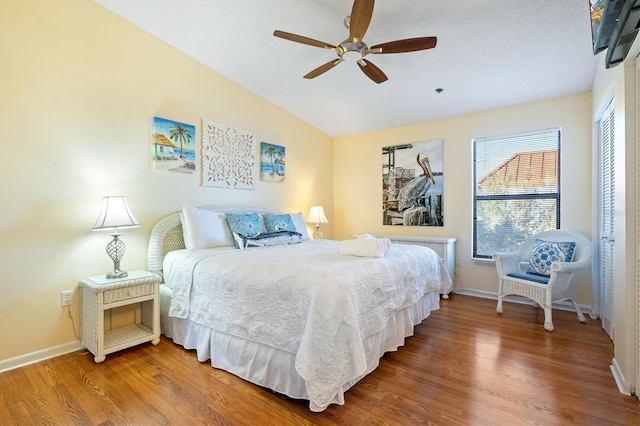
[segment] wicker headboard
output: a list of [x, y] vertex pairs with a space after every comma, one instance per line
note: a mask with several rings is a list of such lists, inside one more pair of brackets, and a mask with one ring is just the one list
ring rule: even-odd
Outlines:
[[[181, 218], [181, 212], [175, 212], [163, 218], [157, 222], [152, 231], [149, 242], [148, 253], [148, 271], [158, 274], [163, 278], [163, 261], [166, 254], [172, 251], [185, 248]], [[247, 214], [251, 213], [268, 214], [280, 214], [280, 212], [274, 209], [266, 208], [243, 206], [217, 205], [199, 207], [197, 208], [224, 213], [232, 213]]]

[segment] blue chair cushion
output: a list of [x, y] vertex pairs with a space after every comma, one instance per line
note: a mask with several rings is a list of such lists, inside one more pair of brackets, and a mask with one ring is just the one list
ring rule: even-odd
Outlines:
[[529, 266], [526, 272], [530, 274], [534, 274], [550, 276], [552, 263], [557, 262], [571, 262], [575, 251], [575, 242], [561, 242], [547, 241], [536, 239], [529, 261]]
[[532, 281], [543, 284], [548, 284], [550, 278], [551, 277], [542, 275], [530, 273], [509, 273], [511, 274], [506, 274], [510, 277], [522, 279]]

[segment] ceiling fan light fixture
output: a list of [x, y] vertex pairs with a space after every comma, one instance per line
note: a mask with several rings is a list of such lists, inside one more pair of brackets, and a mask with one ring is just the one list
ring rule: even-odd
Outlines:
[[356, 50], [349, 50], [344, 52], [341, 56], [343, 60], [349, 61], [354, 60], [358, 60], [362, 58], [362, 53]]
[[339, 46], [338, 53], [341, 58], [346, 61], [350, 61], [362, 59], [365, 55], [365, 53], [368, 49], [367, 45], [362, 42], [354, 42], [350, 40], [344, 40]]

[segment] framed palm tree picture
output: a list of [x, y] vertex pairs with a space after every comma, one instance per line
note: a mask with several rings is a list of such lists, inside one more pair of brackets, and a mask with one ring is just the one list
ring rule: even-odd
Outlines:
[[282, 183], [285, 181], [285, 147], [272, 144], [265, 142], [261, 142], [260, 155], [260, 181]]
[[158, 117], [153, 117], [153, 129], [152, 154], [154, 170], [166, 171], [178, 173], [195, 174], [195, 126]]

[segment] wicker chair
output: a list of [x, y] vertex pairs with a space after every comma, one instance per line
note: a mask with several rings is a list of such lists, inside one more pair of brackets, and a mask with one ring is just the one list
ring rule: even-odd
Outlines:
[[[586, 320], [577, 303], [570, 285], [574, 272], [589, 267], [591, 263], [593, 250], [591, 241], [577, 232], [561, 229], [541, 232], [526, 239], [519, 247], [515, 253], [493, 253], [499, 279], [498, 301], [496, 311], [501, 314], [503, 310], [502, 304], [504, 296], [509, 295], [523, 296], [532, 300], [544, 309], [545, 317], [544, 328], [550, 332], [554, 329], [552, 318], [552, 303], [561, 301], [569, 300], [575, 309], [580, 323]], [[545, 253], [535, 240], [542, 240], [546, 242], [575, 242], [571, 262], [561, 261], [555, 261], [548, 266], [549, 276], [535, 274], [529, 269], [523, 268], [524, 264], [531, 267], [530, 260], [535, 247], [537, 250], [533, 257], [534, 263]], [[564, 254], [560, 253], [562, 259]]]

